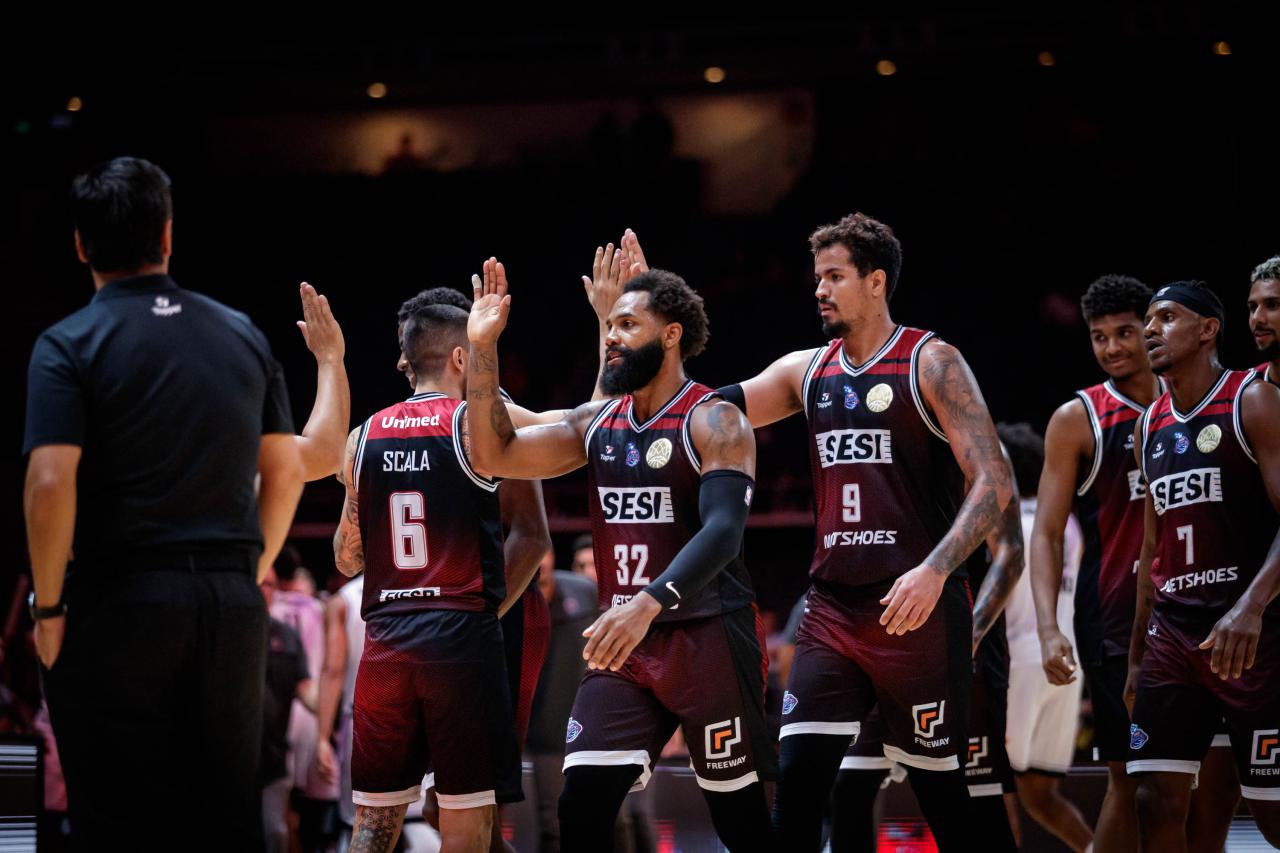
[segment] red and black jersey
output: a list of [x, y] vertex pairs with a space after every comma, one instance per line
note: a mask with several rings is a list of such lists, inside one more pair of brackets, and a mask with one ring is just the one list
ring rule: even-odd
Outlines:
[[[689, 417], [697, 406], [716, 397], [712, 388], [690, 381], [642, 425], [635, 421], [634, 400], [630, 395], [608, 402], [591, 422], [584, 437], [589, 469], [590, 506], [599, 606], [603, 610], [626, 602], [662, 573], [689, 540], [702, 528], [699, 507], [701, 461], [689, 433]], [[676, 606], [662, 611], [654, 621], [677, 621], [722, 614], [752, 604], [754, 595], [741, 553], [704, 588], [681, 599]]]
[[918, 391], [917, 362], [921, 347], [934, 336], [931, 332], [900, 326], [871, 359], [861, 366], [850, 364], [839, 338], [815, 353], [802, 385], [811, 438], [810, 450], [815, 499], [815, 550], [810, 572], [813, 578], [850, 587], [871, 584], [903, 574], [922, 562], [949, 530], [963, 498], [964, 479], [943, 432]]
[[1075, 508], [1084, 533], [1084, 550], [1077, 580], [1074, 619], [1076, 637], [1082, 656], [1091, 661], [1101, 661], [1104, 656], [1127, 654], [1136, 604], [1136, 570], [1144, 537], [1145, 487], [1133, 452], [1135, 424], [1145, 408], [1118, 391], [1110, 380], [1076, 392], [1087, 414], [1093, 438], [1093, 460], [1077, 488]]
[[481, 477], [471, 468], [462, 443], [465, 402], [437, 393], [424, 393], [384, 409], [363, 424], [359, 437], [354, 470], [366, 576], [361, 614], [366, 619], [375, 614], [434, 609], [495, 612], [505, 595], [502, 525], [496, 481]]
[[1268, 498], [1260, 472], [1241, 425], [1241, 397], [1246, 387], [1258, 377], [1251, 371], [1226, 371], [1196, 406], [1186, 413], [1177, 410], [1170, 393], [1163, 394], [1143, 415], [1142, 468], [1156, 513], [1158, 563], [1151, 568], [1158, 611], [1211, 625], [1234, 605], [1260, 570], [1280, 521]]
[[1254, 371], [1258, 377], [1276, 386], [1280, 386], [1280, 373], [1275, 368], [1271, 361], [1263, 363], [1254, 369]]

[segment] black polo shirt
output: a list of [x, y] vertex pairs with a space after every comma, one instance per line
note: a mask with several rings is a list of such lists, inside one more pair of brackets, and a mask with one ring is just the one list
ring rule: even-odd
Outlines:
[[73, 573], [95, 565], [127, 566], [131, 560], [162, 558], [169, 552], [230, 553], [241, 549], [255, 559], [262, 546], [254, 485], [261, 434], [294, 432], [283, 374], [264, 337], [248, 317], [198, 293], [181, 289], [165, 274], [117, 280], [104, 286], [85, 307], [45, 331], [35, 344], [29, 368], [24, 454], [44, 444], [71, 444], [83, 448], [79, 471]]

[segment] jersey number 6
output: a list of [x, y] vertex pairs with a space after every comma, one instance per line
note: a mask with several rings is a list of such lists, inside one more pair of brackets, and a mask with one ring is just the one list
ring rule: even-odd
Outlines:
[[427, 540], [425, 522], [424, 497], [421, 492], [395, 492], [390, 495], [391, 535], [393, 559], [396, 568], [404, 570], [418, 570], [426, 567], [428, 563]]

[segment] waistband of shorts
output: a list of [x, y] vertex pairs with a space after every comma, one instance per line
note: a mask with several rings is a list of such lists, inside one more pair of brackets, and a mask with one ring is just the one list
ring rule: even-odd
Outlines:
[[75, 563], [68, 574], [78, 582], [91, 582], [97, 579], [113, 577], [128, 573], [158, 571], [186, 573], [223, 572], [234, 572], [256, 575], [258, 552], [247, 549], [229, 549], [222, 551], [150, 551], [121, 555], [110, 560], [95, 560]]

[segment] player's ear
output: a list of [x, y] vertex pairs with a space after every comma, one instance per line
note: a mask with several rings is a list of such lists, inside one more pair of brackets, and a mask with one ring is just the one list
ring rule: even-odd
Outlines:
[[679, 323], [670, 323], [665, 327], [663, 338], [664, 349], [678, 348], [683, 334], [683, 326]]
[[161, 248], [162, 258], [167, 260], [170, 256], [172, 252], [172, 233], [173, 219], [169, 217], [166, 221], [161, 234]]
[[468, 355], [468, 351], [461, 346], [455, 346], [451, 354], [451, 361], [453, 365], [460, 373], [465, 374]]
[[82, 263], [90, 263], [80, 235], [78, 229], [74, 231], [74, 242], [77, 255], [79, 259]]
[[887, 296], [887, 277], [885, 273], [882, 269], [874, 269], [866, 278], [871, 288], [873, 294]]
[[1209, 317], [1203, 319], [1200, 339], [1203, 341], [1213, 341], [1217, 338], [1221, 325], [1218, 319], [1214, 317]]

